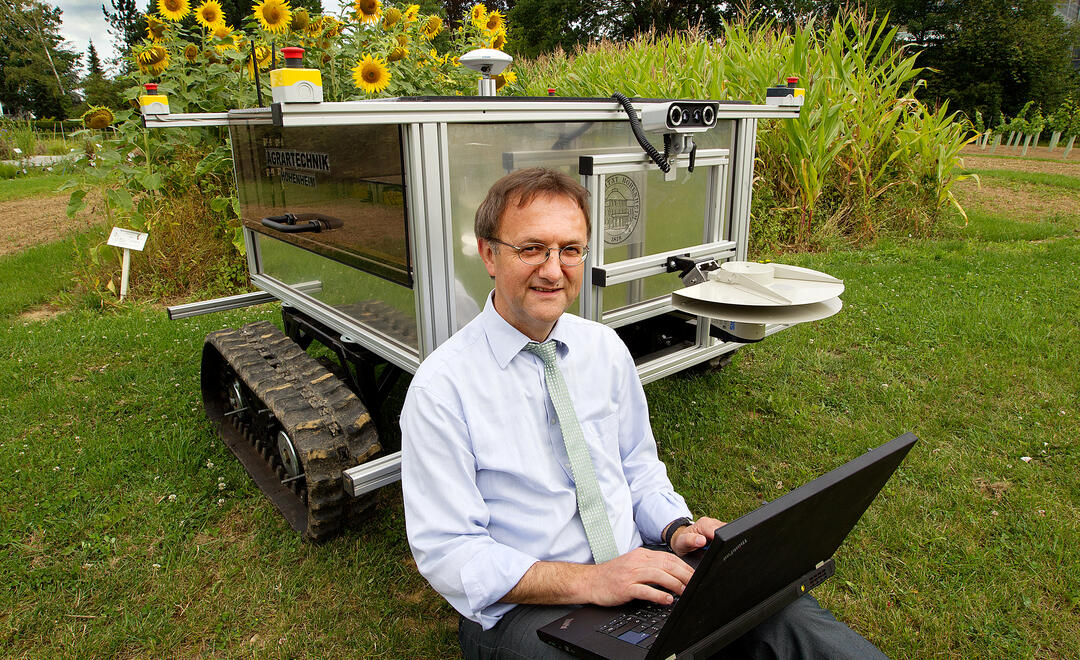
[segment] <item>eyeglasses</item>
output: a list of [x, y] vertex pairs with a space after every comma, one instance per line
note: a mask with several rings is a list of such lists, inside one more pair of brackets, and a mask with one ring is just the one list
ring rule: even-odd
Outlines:
[[503, 245], [512, 249], [516, 252], [518, 258], [525, 264], [534, 266], [544, 264], [549, 258], [551, 251], [559, 251], [559, 261], [565, 266], [576, 266], [582, 264], [590, 250], [587, 245], [568, 245], [561, 248], [551, 248], [545, 245], [537, 243], [529, 243], [522, 246], [516, 246], [494, 238], [488, 238], [489, 241]]

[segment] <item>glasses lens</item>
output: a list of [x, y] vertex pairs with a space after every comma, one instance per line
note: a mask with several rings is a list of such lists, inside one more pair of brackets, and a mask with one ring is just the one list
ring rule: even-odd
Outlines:
[[562, 248], [560, 252], [560, 259], [561, 263], [567, 266], [576, 266], [581, 264], [584, 260], [588, 252], [587, 246], [570, 245]]
[[521, 261], [529, 265], [539, 265], [545, 262], [548, 257], [548, 250], [547, 246], [540, 244], [527, 244], [520, 247], [518, 251], [518, 255]]

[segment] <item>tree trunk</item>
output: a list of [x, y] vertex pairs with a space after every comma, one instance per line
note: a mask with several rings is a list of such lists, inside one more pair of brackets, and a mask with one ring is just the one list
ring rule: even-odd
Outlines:
[[1051, 136], [1048, 151], [1051, 152], [1055, 149], [1059, 141], [1061, 135], [1061, 131], [1054, 131]]
[[993, 142], [990, 150], [992, 154], [1000, 144], [1002, 140], [1002, 134], [998, 133], [999, 134], [995, 134]]
[[1066, 146], [1062, 158], [1067, 159], [1073, 147], [1076, 136], [1074, 135], [1070, 137], [1069, 141]]
[[1022, 156], [1026, 156], [1028, 152], [1029, 147], [1032, 141], [1033, 136], [1027, 135], [1025, 140], [1024, 140], [1022, 149], [1021, 154]]

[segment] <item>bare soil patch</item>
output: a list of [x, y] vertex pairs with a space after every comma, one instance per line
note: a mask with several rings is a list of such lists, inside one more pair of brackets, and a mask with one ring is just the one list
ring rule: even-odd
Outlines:
[[[989, 149], [984, 151], [976, 147], [969, 146], [962, 151], [965, 167], [969, 169], [998, 169], [1063, 175], [1080, 177], [1080, 148], [1074, 148], [1066, 162], [1059, 159], [1063, 151], [1060, 146], [1052, 153], [1047, 153], [1046, 148], [1039, 148], [1039, 154], [1034, 149], [1030, 149], [1026, 158], [1020, 158], [1019, 154], [1003, 153], [1000, 147], [994, 155], [989, 155]], [[1054, 158], [1059, 160], [1033, 160], [1031, 158]]]
[[1041, 221], [1051, 216], [1074, 215], [1080, 207], [1080, 191], [1065, 190], [1059, 187], [1037, 185], [1023, 182], [995, 181], [983, 180], [980, 184], [969, 178], [954, 185], [962, 206], [968, 211], [979, 211], [995, 214], [1003, 214], [1020, 221]]
[[83, 230], [103, 222], [100, 195], [88, 195], [88, 206], [73, 219], [67, 217], [66, 212], [69, 196], [63, 194], [26, 198], [0, 202], [0, 255], [11, 254], [36, 245], [54, 241], [71, 232]]

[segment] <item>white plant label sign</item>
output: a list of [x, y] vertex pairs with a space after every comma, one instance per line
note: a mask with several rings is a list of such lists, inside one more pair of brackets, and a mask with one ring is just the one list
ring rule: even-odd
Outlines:
[[143, 250], [148, 237], [148, 233], [144, 233], [118, 227], [114, 227], [108, 239], [107, 244], [115, 247], [139, 251]]

